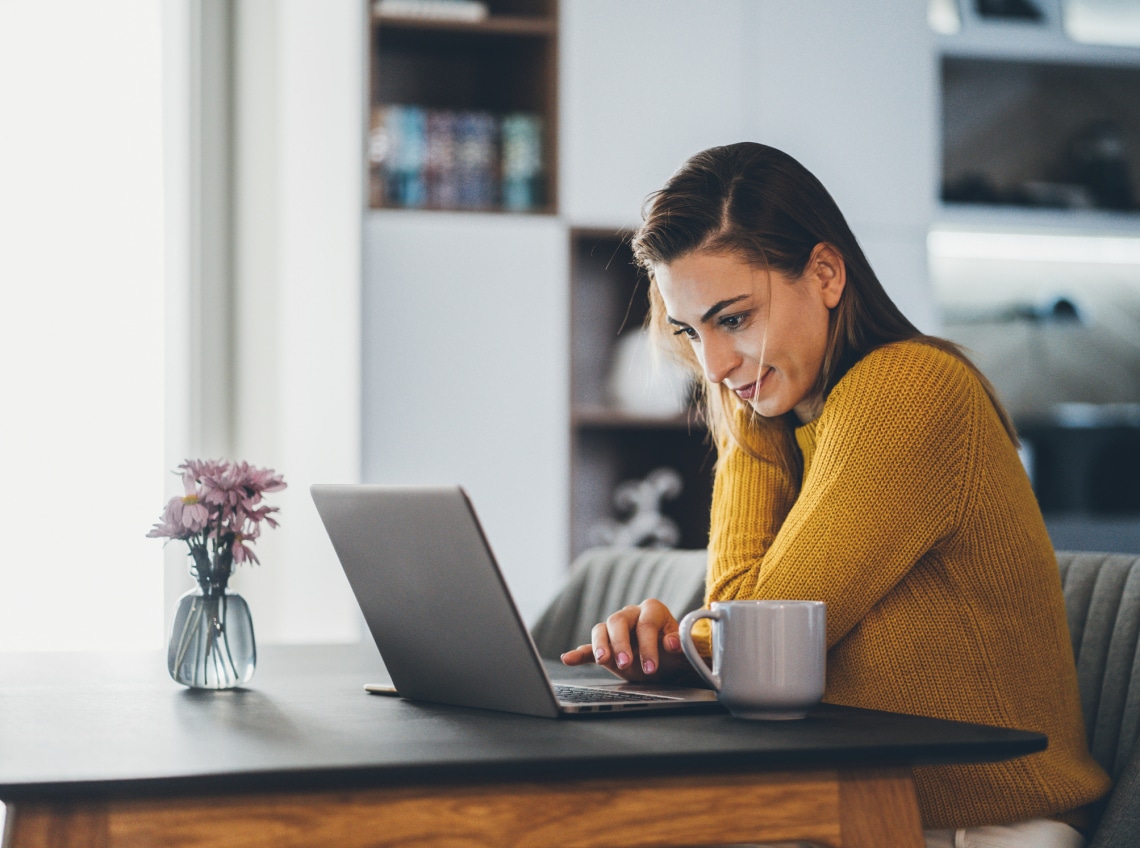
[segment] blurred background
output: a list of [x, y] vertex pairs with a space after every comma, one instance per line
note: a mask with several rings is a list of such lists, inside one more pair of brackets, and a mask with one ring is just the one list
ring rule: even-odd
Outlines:
[[185, 551], [144, 536], [180, 483], [170, 472], [186, 457], [234, 457], [283, 472], [282, 525], [256, 544], [263, 566], [240, 568], [233, 585], [248, 598], [261, 642], [347, 642], [361, 638], [360, 616], [306, 491], [312, 482], [460, 483], [469, 490], [524, 617], [532, 620], [558, 587], [573, 556], [592, 544], [704, 546], [712, 460], [683, 376], [657, 369], [640, 333], [645, 293], [625, 244], [646, 196], [698, 149], [748, 138], [785, 149], [812, 170], [836, 197], [890, 294], [919, 327], [965, 344], [1005, 398], [1024, 437], [1023, 456], [1057, 547], [1140, 552], [1140, 7], [1127, 0], [878, 0], [874, 3], [664, 0], [62, 0], [47, 5], [0, 0], [0, 288], [4, 561], [0, 594], [0, 650], [161, 649], [176, 598], [192, 585]]

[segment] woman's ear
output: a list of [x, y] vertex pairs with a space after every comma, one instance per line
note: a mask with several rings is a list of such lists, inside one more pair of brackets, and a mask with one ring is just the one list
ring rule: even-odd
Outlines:
[[814, 281], [818, 284], [824, 303], [828, 309], [833, 309], [838, 305], [846, 284], [846, 265], [840, 253], [828, 243], [820, 242], [814, 249], [808, 263], [808, 268]]

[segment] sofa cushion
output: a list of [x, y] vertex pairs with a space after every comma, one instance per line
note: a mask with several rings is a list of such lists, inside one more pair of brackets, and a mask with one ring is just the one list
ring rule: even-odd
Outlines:
[[573, 564], [567, 584], [532, 627], [532, 636], [541, 655], [553, 658], [572, 648], [590, 641], [590, 632], [593, 626], [621, 607], [653, 597], [661, 600], [677, 618], [703, 604], [707, 555], [705, 550], [666, 550], [611, 548], [594, 548], [583, 553]]
[[1140, 723], [1140, 657], [1136, 652], [1140, 636], [1140, 556], [1058, 551], [1058, 556], [1089, 743], [1091, 753], [1115, 780], [1121, 775], [1135, 746]]

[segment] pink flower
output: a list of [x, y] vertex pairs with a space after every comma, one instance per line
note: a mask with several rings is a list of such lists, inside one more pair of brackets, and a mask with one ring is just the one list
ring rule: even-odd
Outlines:
[[245, 484], [248, 489], [257, 493], [281, 491], [287, 487], [282, 476], [270, 469], [261, 469], [248, 466], [243, 463], [245, 470]]
[[204, 502], [224, 508], [234, 509], [238, 504], [243, 493], [240, 487], [240, 477], [232, 466], [227, 465], [201, 478]]
[[201, 530], [190, 529], [184, 522], [182, 498], [175, 497], [168, 502], [160, 519], [147, 534], [148, 537], [156, 538], [187, 539]]
[[275, 527], [279, 526], [277, 521], [271, 517], [272, 514], [279, 511], [280, 508], [264, 505], [251, 509], [245, 510], [243, 517], [255, 526], [263, 520], [267, 522], [270, 527]]
[[184, 480], [188, 476], [193, 480], [198, 481], [205, 477], [214, 475], [220, 473], [229, 466], [229, 463], [223, 460], [186, 460], [179, 468], [183, 471]]
[[232, 549], [234, 563], [239, 564], [243, 562], [250, 562], [254, 564], [259, 564], [259, 560], [253, 550], [247, 543], [252, 543], [258, 535], [256, 529], [249, 535], [239, 533], [235, 534]]
[[182, 505], [181, 518], [183, 525], [194, 533], [201, 532], [209, 522], [210, 516], [209, 511], [206, 506], [202, 504], [196, 494], [187, 494], [181, 500]]
[[178, 467], [185, 495], [173, 498], [167, 503], [160, 521], [153, 526], [147, 537], [179, 539], [187, 542], [199, 569], [207, 569], [212, 550], [213, 569], [222, 568], [228, 575], [230, 563], [259, 562], [251, 546], [260, 535], [260, 525], [263, 520], [270, 527], [280, 526], [272, 516], [279, 509], [262, 503], [262, 494], [287, 488], [283, 477], [272, 470], [254, 467], [243, 461], [234, 463], [224, 460], [187, 460]]

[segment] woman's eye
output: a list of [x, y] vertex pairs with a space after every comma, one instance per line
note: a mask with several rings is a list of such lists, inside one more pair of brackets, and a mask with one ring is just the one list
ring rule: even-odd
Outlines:
[[673, 335], [683, 335], [688, 339], [692, 341], [698, 338], [695, 330], [691, 327], [680, 327], [674, 331]]
[[720, 326], [730, 330], [740, 329], [743, 326], [748, 314], [742, 313], [722, 317], [719, 322]]

